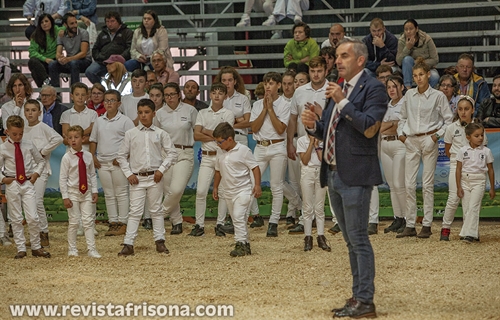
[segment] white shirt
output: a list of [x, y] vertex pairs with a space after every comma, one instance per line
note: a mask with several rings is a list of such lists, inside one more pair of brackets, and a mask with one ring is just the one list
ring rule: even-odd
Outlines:
[[51, 152], [63, 143], [63, 137], [52, 128], [43, 122], [39, 122], [39, 123], [33, 126], [26, 126], [24, 132], [23, 138], [27, 140], [31, 140], [35, 146], [42, 156], [46, 159], [46, 163], [44, 172], [48, 173], [48, 175], [51, 175], [50, 158]]
[[110, 162], [116, 159], [118, 153], [125, 136], [125, 132], [135, 127], [133, 121], [119, 112], [111, 119], [107, 118], [107, 111], [102, 117], [98, 117], [91, 132], [90, 141], [97, 143], [97, 158], [99, 162]]
[[[259, 131], [253, 133], [254, 139], [258, 141], [267, 140], [286, 139], [286, 129], [282, 134], [278, 134], [271, 121], [269, 114], [266, 114], [264, 121]], [[279, 96], [279, 98], [273, 102], [273, 108], [276, 115], [279, 120], [287, 126], [290, 116], [290, 102], [287, 102], [283, 96]], [[251, 114], [250, 121], [257, 119], [262, 112], [264, 107], [263, 100], [259, 100], [254, 103]]]
[[[27, 177], [31, 176], [35, 172], [41, 175], [45, 167], [45, 160], [35, 146], [30, 140], [22, 140], [20, 143], [20, 147], [22, 152], [25, 169], [25, 173]], [[8, 138], [0, 147], [0, 168], [3, 168], [3, 171], [0, 171], [0, 182], [6, 177], [16, 177], [15, 148], [14, 143]], [[30, 183], [29, 181], [24, 183]]]
[[[451, 144], [450, 150], [450, 161], [454, 162], [458, 153], [462, 147], [470, 145], [468, 140], [467, 140], [465, 132], [465, 128], [461, 125], [461, 121], [457, 120], [448, 126], [444, 135], [443, 139], [446, 144]], [[484, 136], [483, 145], [486, 146], [487, 144], [487, 138], [486, 133]]]
[[[28, 122], [24, 114], [24, 105], [27, 99], [25, 99], [22, 106], [20, 108], [16, 105], [14, 100], [11, 100], [2, 105], [1, 109], [1, 113], [3, 125], [4, 130], [7, 129], [7, 121], [8, 117], [12, 115], [16, 115], [21, 116], [25, 123], [25, 128], [28, 124]], [[39, 117], [38, 121], [43, 121], [43, 111], [42, 113]], [[43, 107], [40, 102], [41, 109]]]
[[176, 163], [178, 154], [168, 134], [163, 130], [153, 125], [147, 128], [140, 122], [137, 127], [132, 128], [125, 133], [125, 137], [118, 154], [117, 160], [122, 170], [126, 177], [142, 172], [155, 171], [157, 170], [163, 173], [167, 171], [169, 167]]
[[383, 119], [383, 122], [398, 121], [402, 118], [400, 114], [401, 110], [401, 105], [402, 107], [404, 97], [403, 97], [394, 105], [392, 105], [389, 101], [388, 106], [388, 107]]
[[484, 146], [480, 146], [476, 148], [472, 148], [469, 144], [460, 149], [456, 157], [457, 161], [462, 162], [462, 172], [472, 174], [480, 174], [484, 173], [488, 171], [487, 164], [493, 163], [494, 159], [492, 153], [490, 149]]
[[[225, 99], [223, 103], [223, 107], [233, 112], [235, 119], [242, 117], [246, 114], [251, 114], [251, 107], [250, 102], [247, 96], [235, 91], [233, 95]], [[235, 131], [239, 132], [245, 135], [249, 134], [248, 133], [248, 127], [243, 129], [235, 129]]]
[[133, 120], [137, 119], [138, 115], [137, 108], [137, 103], [142, 99], [149, 98], [149, 95], [147, 93], [142, 96], [138, 97], [134, 97], [133, 94], [129, 94], [122, 97], [121, 100], [121, 104], [119, 108], [120, 113], [121, 112], [128, 117], [133, 121]]
[[323, 86], [317, 90], [313, 89], [310, 82], [300, 87], [295, 91], [290, 103], [291, 114], [298, 116], [297, 121], [297, 133], [299, 138], [307, 134], [304, 126], [301, 120], [301, 115], [305, 108], [306, 103], [314, 104], [316, 101], [322, 108], [324, 111], [326, 104], [326, 97], [325, 93], [328, 86], [328, 81], [325, 81]]
[[[79, 125], [85, 130], [90, 127], [90, 125], [96, 121], [98, 117], [97, 111], [85, 107], [81, 112], [76, 111], [73, 106], [72, 108], [67, 110], [62, 113], [60, 120], [60, 124], [67, 124], [70, 126]], [[90, 145], [86, 144], [82, 146], [84, 150], [87, 151], [89, 150], [89, 146]], [[68, 149], [69, 151], [69, 146]]]
[[404, 134], [410, 136], [418, 134], [423, 134], [438, 129], [437, 134], [443, 136], [448, 125], [452, 123], [453, 115], [450, 109], [448, 101], [445, 95], [440, 91], [434, 89], [429, 86], [427, 90], [421, 94], [418, 92], [418, 88], [411, 89], [405, 94], [405, 98], [401, 107], [401, 119], [398, 124], [398, 136]]
[[156, 112], [155, 125], [164, 130], [169, 134], [170, 138], [174, 144], [186, 146], [194, 146], [194, 134], [193, 130], [197, 119], [198, 111], [192, 106], [182, 102], [181, 101], [175, 110], [173, 110], [166, 104]]
[[[216, 112], [212, 109], [212, 105], [208, 108], [200, 110], [196, 119], [196, 126], [201, 126], [206, 129], [210, 130], [214, 130], [218, 124], [223, 122], [227, 122], [232, 125], [234, 124], [234, 115], [229, 109], [222, 108]], [[208, 142], [202, 142], [202, 151], [216, 151], [219, 149], [215, 141], [210, 141]]]
[[[297, 140], [297, 154], [302, 153], [306, 153], [310, 143], [310, 138], [306, 135], [301, 137]], [[314, 147], [313, 148], [310, 160], [307, 165], [307, 167], [318, 168], [321, 166], [321, 162]], [[305, 166], [302, 161], [300, 161], [301, 165]], [[319, 146], [321, 147], [322, 145], [322, 141]]]
[[[68, 199], [70, 193], [80, 192], [79, 187], [79, 157], [75, 154], [78, 152], [71, 148], [63, 157], [61, 161], [59, 180], [60, 190], [63, 199]], [[96, 174], [92, 155], [89, 152], [82, 149], [84, 162], [86, 166], [87, 182], [88, 189], [93, 193], [98, 193]]]
[[220, 172], [221, 176], [221, 184], [224, 189], [225, 195], [227, 199], [234, 199], [239, 194], [243, 192], [252, 192], [251, 170], [258, 166], [258, 165], [251, 151], [247, 146], [237, 143], [233, 149], [226, 151], [219, 148], [216, 159], [215, 170]]

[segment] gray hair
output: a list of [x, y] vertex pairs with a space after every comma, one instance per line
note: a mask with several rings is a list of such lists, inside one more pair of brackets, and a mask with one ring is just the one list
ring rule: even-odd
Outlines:
[[366, 46], [361, 40], [349, 38], [344, 38], [339, 42], [339, 46], [345, 43], [354, 45], [353, 46], [353, 50], [356, 57], [356, 59], [362, 55], [365, 59], [365, 63], [363, 64], [363, 68], [364, 66], [368, 60], [368, 51]]
[[157, 54], [163, 57], [164, 60], [166, 64], [166, 67], [170, 69], [173, 69], [173, 64], [174, 62], [172, 57], [170, 53], [170, 49], [166, 48], [168, 49], [164, 50], [158, 49], [153, 52], [150, 57], [150, 62], [152, 63], [153, 56]]
[[55, 88], [53, 86], [49, 85], [43, 85], [41, 88], [40, 92], [46, 91], [47, 90], [54, 94], [58, 93], [57, 92]]

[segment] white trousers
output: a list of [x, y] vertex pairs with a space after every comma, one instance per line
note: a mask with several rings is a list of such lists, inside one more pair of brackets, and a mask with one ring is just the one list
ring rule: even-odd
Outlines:
[[[153, 232], [154, 240], [164, 240], [165, 229], [164, 224], [164, 216], [162, 210], [163, 184], [163, 180], [157, 183], [154, 180], [154, 175], [148, 176], [137, 176], [139, 183], [135, 185], [130, 185], [130, 208], [128, 218], [126, 234], [124, 240], [124, 244], [130, 245], [134, 245], [135, 238], [137, 237], [138, 229], [141, 218], [145, 210], [150, 212], [153, 226]], [[147, 200], [148, 207], [144, 208]]]
[[49, 232], [48, 228], [48, 224], [47, 217], [43, 201], [47, 182], [48, 178], [48, 173], [44, 171], [36, 181], [34, 185], [35, 187], [37, 207], [37, 213], [39, 217], [40, 224], [40, 228], [41, 232], [47, 233]]
[[[198, 174], [196, 193], [196, 222], [200, 227], [204, 227], [206, 208], [207, 195], [214, 176], [215, 170], [216, 156], [203, 155]], [[227, 207], [224, 195], [224, 190], [220, 184], [218, 195], [219, 195], [217, 224], [223, 224], [227, 211]]]
[[276, 0], [246, 0], [245, 3], [245, 9], [244, 13], [248, 15], [251, 13], [252, 9], [256, 12], [265, 12], [267, 16], [271, 15], [273, 11]]
[[[292, 160], [287, 157], [287, 163], [288, 183], [286, 180], [284, 183], [284, 196], [289, 200], [288, 206], [287, 217], [291, 217], [296, 218], [296, 211], [300, 211], [302, 209], [301, 188], [301, 171], [300, 156], [296, 155], [296, 160]], [[296, 147], [297, 138], [294, 138], [293, 141], [294, 146]]]
[[297, 15], [301, 17], [303, 16], [302, 10], [303, 11], [309, 10], [309, 0], [277, 0], [274, 8], [273, 15], [275, 15], [278, 21], [278, 22], [282, 20], [286, 17], [293, 19]]
[[453, 222], [455, 214], [460, 202], [460, 199], [457, 194], [456, 173], [456, 161], [450, 162], [450, 167], [448, 184], [449, 188], [449, 192], [443, 217], [442, 224], [442, 228], [450, 229]]
[[6, 185], [5, 193], [10, 209], [9, 216], [11, 223], [14, 239], [18, 252], [22, 251], [26, 252], [26, 248], [25, 244], [26, 240], [24, 234], [24, 228], [22, 224], [24, 211], [26, 222], [27, 222], [30, 236], [31, 248], [33, 250], [37, 250], [41, 248], [40, 241], [40, 222], [36, 207], [37, 207], [35, 186], [30, 181], [26, 181], [22, 185], [15, 181], [14, 181], [10, 184]]
[[381, 142], [381, 162], [385, 178], [389, 186], [391, 200], [394, 216], [401, 218], [405, 217], [406, 203], [405, 176], [405, 159], [406, 149], [405, 145], [398, 140], [391, 141], [383, 140]]
[[479, 218], [481, 207], [482, 198], [484, 196], [486, 180], [486, 174], [471, 174], [463, 173], [461, 184], [464, 191], [464, 196], [462, 200], [463, 216], [463, 225], [460, 234], [461, 237], [469, 236], [475, 238], [479, 237], [478, 227], [479, 225]]
[[115, 166], [110, 162], [101, 162], [101, 167], [98, 171], [99, 178], [104, 191], [105, 201], [109, 222], [118, 222], [126, 224], [127, 222], [129, 206], [129, 182], [119, 166]]
[[72, 202], [73, 206], [67, 209], [68, 213], [68, 251], [78, 251], [76, 246], [77, 240], [77, 233], [80, 221], [82, 222], [88, 251], [96, 250], [95, 243], [94, 229], [95, 225], [95, 215], [93, 211], [92, 192], [88, 191], [82, 195], [78, 189], [69, 190], [69, 198]]
[[[1, 207], [0, 207], [0, 238], [4, 237], [7, 231], [6, 226], [6, 225]], [[0, 201], [0, 206], [1, 206], [1, 202]]]
[[172, 225], [176, 225], [182, 223], [183, 220], [181, 212], [180, 201], [191, 176], [193, 171], [194, 161], [194, 153], [193, 149], [183, 149], [177, 148], [178, 156], [177, 163], [168, 169], [163, 178], [164, 199], [163, 204], [163, 210], [165, 214], [169, 215]]
[[430, 227], [433, 221], [434, 201], [434, 177], [438, 154], [438, 146], [428, 134], [420, 137], [412, 136], [407, 137], [405, 144], [406, 148], [405, 165], [405, 184], [407, 200], [406, 217], [406, 226], [411, 228], [415, 227], [417, 212], [416, 191], [417, 179], [417, 175], [420, 165], [420, 159], [423, 163], [422, 186], [423, 195], [424, 213], [423, 226]]
[[302, 205], [302, 211], [304, 222], [304, 231], [306, 236], [311, 236], [312, 232], [312, 223], [314, 218], [316, 218], [317, 231], [318, 235], [324, 235], [325, 214], [324, 209], [325, 196], [327, 188], [321, 188], [320, 183], [320, 167], [313, 167], [305, 166], [301, 168], [301, 177], [300, 182], [303, 193]]
[[257, 144], [254, 153], [255, 158], [259, 166], [261, 173], [263, 174], [268, 166], [270, 167], [270, 184], [272, 195], [272, 212], [268, 223], [273, 223], [278, 224], [283, 203], [283, 186], [287, 160], [286, 143], [285, 141], [277, 143], [267, 146], [267, 147]]
[[369, 216], [369, 223], [371, 223], [378, 224], [379, 220], [379, 195], [378, 188], [377, 186], [373, 186], [372, 192], [371, 194]]
[[232, 218], [234, 229], [234, 236], [235, 242], [249, 243], [249, 238], [248, 227], [247, 225], [249, 208], [251, 204], [253, 198], [251, 191], [243, 191], [236, 196], [229, 198], [229, 197], [225, 200], [231, 216]]

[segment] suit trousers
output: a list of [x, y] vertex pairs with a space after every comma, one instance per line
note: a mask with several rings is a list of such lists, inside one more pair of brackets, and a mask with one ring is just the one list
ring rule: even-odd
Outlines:
[[98, 170], [99, 178], [103, 188], [106, 206], [109, 222], [118, 222], [126, 224], [128, 219], [129, 207], [129, 183], [123, 172], [119, 166], [115, 166], [112, 162], [100, 162], [101, 166]]
[[405, 145], [398, 140], [389, 141], [385, 140], [381, 140], [381, 162], [385, 178], [390, 188], [390, 194], [394, 217], [405, 218], [406, 202], [405, 177], [405, 157], [406, 149]]
[[474, 174], [462, 173], [462, 179], [461, 184], [464, 191], [464, 196], [462, 201], [463, 213], [463, 225], [460, 234], [461, 238], [467, 236], [475, 238], [479, 238], [478, 225], [479, 227], [479, 218], [481, 207], [481, 202], [485, 192], [486, 176], [484, 173], [480, 174]]
[[301, 178], [300, 180], [303, 198], [302, 201], [303, 207], [302, 211], [304, 223], [304, 231], [306, 236], [311, 236], [312, 232], [312, 222], [314, 218], [316, 218], [317, 230], [317, 235], [324, 235], [324, 230], [325, 214], [324, 210], [325, 196], [328, 188], [321, 188], [319, 176], [320, 176], [320, 167], [313, 167], [305, 166], [301, 168]]
[[93, 211], [92, 192], [88, 190], [84, 195], [77, 189], [73, 190], [69, 190], [69, 198], [72, 202], [73, 206], [67, 209], [68, 213], [68, 251], [78, 251], [76, 246], [77, 240], [77, 233], [80, 221], [82, 222], [88, 250], [91, 251], [96, 250], [95, 243], [94, 229], [95, 227], [95, 215]]

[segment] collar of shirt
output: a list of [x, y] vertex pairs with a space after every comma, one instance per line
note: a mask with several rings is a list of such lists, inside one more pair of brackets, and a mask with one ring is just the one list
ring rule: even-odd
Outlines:
[[345, 81], [344, 83], [344, 87], [347, 83], [349, 85], [348, 92], [346, 96], [346, 98], [349, 97], [349, 96], [355, 87], [360, 78], [363, 73], [364, 69], [363, 69], [353, 77], [350, 81]]
[[111, 122], [119, 120], [122, 115], [121, 112], [117, 112], [117, 113], [114, 117], [110, 119], [109, 117], [108, 119], [107, 112], [105, 112], [103, 116], [103, 117], [106, 121]]
[[77, 33], [71, 37], [69, 35], [69, 31], [67, 28], [64, 32], [64, 36], [68, 38], [73, 38], [78, 35], [79, 35], [80, 31], [80, 28], [77, 28]]
[[169, 104], [164, 104], [163, 108], [164, 108], [166, 112], [171, 113], [175, 112], [179, 112], [181, 107], [182, 107], [183, 102], [179, 102], [178, 106], [174, 109], [170, 108], [171, 107], [167, 105]]
[[424, 95], [427, 99], [431, 94], [432, 88], [429, 84], [428, 87], [422, 94], [419, 93], [418, 88], [419, 87], [415, 88], [414, 88], [413, 92], [413, 96], [418, 95]]
[[55, 100], [54, 103], [52, 103], [50, 107], [47, 109], [44, 107], [43, 109], [45, 114], [46, 113], [52, 113], [50, 112], [54, 109], [56, 102]]
[[223, 107], [218, 110], [217, 111], [213, 110], [213, 106], [212, 105], [208, 108], [208, 112], [211, 112], [216, 114], [220, 112], [224, 109], [226, 108]]
[[77, 151], [71, 147], [70, 148], [70, 152], [74, 155], [76, 155], [76, 153], [81, 152], [83, 152], [83, 149], [79, 151]]
[[297, 89], [298, 90], [303, 87], [304, 87], [303, 91], [304, 90], [308, 91], [307, 90], [315, 92], [319, 92], [326, 91], [326, 89], [328, 86], [328, 80], [327, 82], [325, 78], [325, 81], [323, 85], [317, 90], [315, 90], [312, 86], [311, 82], [307, 83], [306, 85], [302, 86]]
[[85, 114], [89, 112], [88, 110], [90, 110], [86, 107], [80, 112], [78, 112], [74, 107], [74, 105], [70, 110], [71, 113], [83, 113]]
[[140, 121], [137, 127], [140, 131], [155, 131], [156, 129], [156, 127], [152, 124], [149, 128], [144, 126]]
[[232, 96], [228, 96], [226, 99], [226, 100], [230, 100], [238, 96], [239, 95], [241, 94], [239, 92], [235, 90]]
[[475, 148], [473, 148], [470, 146], [470, 142], [468, 145], [467, 143], [467, 147], [466, 150], [481, 150], [485, 147], [482, 145]]

